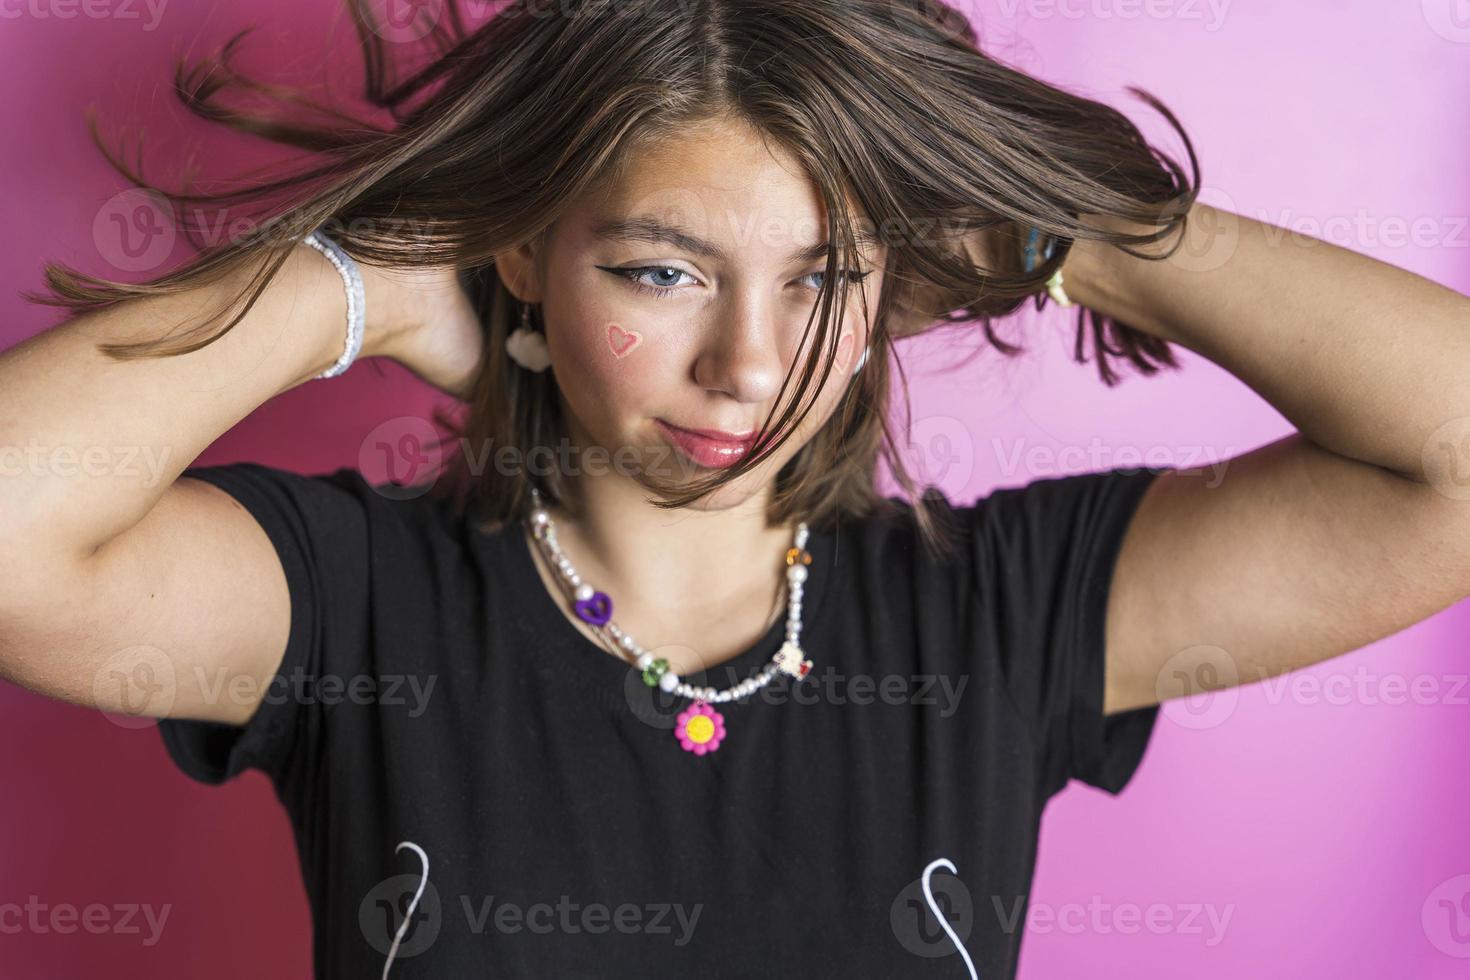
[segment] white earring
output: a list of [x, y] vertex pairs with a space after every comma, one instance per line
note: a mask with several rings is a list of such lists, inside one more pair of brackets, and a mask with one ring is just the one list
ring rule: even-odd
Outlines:
[[865, 347], [859, 360], [852, 373], [854, 377], [861, 371], [867, 360], [869, 355], [869, 348]]
[[510, 357], [523, 368], [537, 373], [544, 372], [551, 364], [548, 345], [543, 333], [533, 330], [530, 326], [530, 304], [524, 304], [522, 309], [521, 325], [506, 338], [505, 347]]

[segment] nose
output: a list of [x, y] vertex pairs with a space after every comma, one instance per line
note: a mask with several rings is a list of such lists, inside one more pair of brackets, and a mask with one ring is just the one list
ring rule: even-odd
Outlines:
[[711, 326], [694, 365], [694, 380], [705, 390], [724, 393], [739, 402], [758, 403], [773, 401], [779, 391], [787, 369], [782, 343], [784, 332], [774, 305], [768, 298], [742, 293], [732, 295]]

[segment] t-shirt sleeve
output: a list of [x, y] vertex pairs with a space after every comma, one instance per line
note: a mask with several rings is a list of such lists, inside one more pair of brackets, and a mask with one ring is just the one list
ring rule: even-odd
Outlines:
[[311, 695], [327, 676], [354, 672], [354, 659], [365, 649], [368, 625], [368, 537], [366, 497], [371, 488], [357, 471], [345, 468], [329, 474], [306, 475], [248, 462], [185, 469], [181, 475], [207, 481], [231, 495], [256, 519], [272, 543], [281, 562], [290, 594], [290, 626], [284, 657], [254, 714], [244, 726], [189, 719], [162, 719], [158, 727], [171, 759], [190, 777], [210, 785], [222, 784], [250, 767], [267, 773], [280, 791], [283, 781], [320, 764], [310, 754], [320, 745], [325, 713], [332, 706]]
[[985, 607], [995, 618], [995, 633], [1009, 696], [1032, 726], [1045, 800], [1059, 791], [1073, 778], [1116, 795], [1125, 787], [1142, 759], [1159, 711], [1157, 704], [1109, 715], [1103, 713], [1106, 611], [1115, 564], [1128, 526], [1149, 483], [1168, 467], [1135, 467], [1040, 479], [1024, 486], [994, 490], [973, 509], [978, 586], [993, 590]]

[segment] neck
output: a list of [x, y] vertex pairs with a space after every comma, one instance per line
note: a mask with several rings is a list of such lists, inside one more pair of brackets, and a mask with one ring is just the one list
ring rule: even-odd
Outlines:
[[[646, 488], [621, 476], [585, 477], [573, 482], [568, 501], [548, 508], [557, 526], [559, 543], [585, 580], [613, 598], [616, 607], [674, 628], [686, 627], [691, 616], [716, 618], [737, 605], [747, 616], [751, 603], [765, 597], [764, 609], [775, 609], [784, 594], [784, 553], [791, 543], [794, 527], [765, 525], [770, 486], [733, 507], [721, 510], [665, 509], [652, 505]], [[625, 617], [614, 611], [614, 618], [622, 624]]]

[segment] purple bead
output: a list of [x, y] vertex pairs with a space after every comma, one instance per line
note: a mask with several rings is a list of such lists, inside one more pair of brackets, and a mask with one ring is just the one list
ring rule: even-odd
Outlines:
[[611, 617], [612, 607], [611, 599], [604, 593], [599, 591], [594, 593], [590, 599], [576, 601], [574, 609], [577, 615], [587, 623], [597, 626], [601, 626], [607, 623]]

